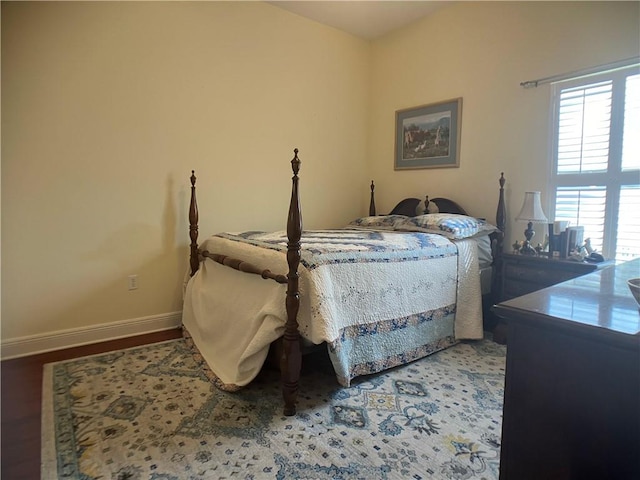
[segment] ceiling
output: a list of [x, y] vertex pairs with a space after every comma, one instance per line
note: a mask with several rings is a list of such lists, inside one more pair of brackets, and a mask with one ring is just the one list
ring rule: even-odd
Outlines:
[[307, 18], [338, 29], [367, 40], [372, 40], [411, 23], [429, 14], [450, 2], [444, 1], [418, 0], [409, 1], [397, 0], [392, 1], [374, 0], [311, 1], [301, 0], [299, 1], [267, 1], [271, 4]]

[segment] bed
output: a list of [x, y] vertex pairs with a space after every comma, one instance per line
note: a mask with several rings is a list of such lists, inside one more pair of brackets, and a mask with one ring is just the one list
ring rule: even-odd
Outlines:
[[[490, 248], [489, 270], [501, 250], [505, 224], [503, 187], [505, 176], [501, 177], [496, 226], [470, 216], [456, 203], [447, 199], [404, 199], [387, 215], [376, 215], [374, 189], [372, 181], [369, 215], [355, 220], [342, 229], [303, 231], [299, 195], [300, 158], [294, 149], [292, 186], [286, 232], [224, 232], [209, 237], [198, 245], [198, 212], [195, 171], [191, 176], [190, 228], [190, 278], [186, 284], [183, 313], [183, 331], [188, 343], [212, 381], [223, 390], [234, 391], [248, 384], [257, 375], [270, 352], [275, 352], [281, 372], [285, 415], [295, 415], [303, 351], [321, 345], [328, 353], [339, 383], [346, 387], [356, 377], [402, 365], [448, 347], [461, 340], [482, 338], [482, 284], [480, 280], [479, 239]], [[439, 213], [423, 214], [436, 209]]]

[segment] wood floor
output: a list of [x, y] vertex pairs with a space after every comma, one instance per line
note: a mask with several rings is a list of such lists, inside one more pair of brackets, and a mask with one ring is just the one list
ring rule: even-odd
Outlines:
[[40, 480], [41, 418], [42, 379], [43, 365], [53, 362], [177, 338], [181, 337], [181, 330], [175, 329], [156, 333], [52, 352], [17, 359], [2, 361], [0, 365], [1, 373], [1, 438], [0, 479], [5, 480]]

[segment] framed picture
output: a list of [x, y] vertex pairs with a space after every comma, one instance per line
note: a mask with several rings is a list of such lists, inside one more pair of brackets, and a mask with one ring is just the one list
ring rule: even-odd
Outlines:
[[459, 167], [460, 134], [461, 128], [462, 104], [462, 97], [443, 102], [406, 109], [396, 111], [395, 170], [430, 168]]

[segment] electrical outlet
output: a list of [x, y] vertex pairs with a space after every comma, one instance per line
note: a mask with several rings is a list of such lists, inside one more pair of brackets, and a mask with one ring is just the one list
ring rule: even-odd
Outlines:
[[136, 275], [132, 275], [128, 276], [128, 289], [130, 290], [134, 290], [138, 289], [138, 276]]

